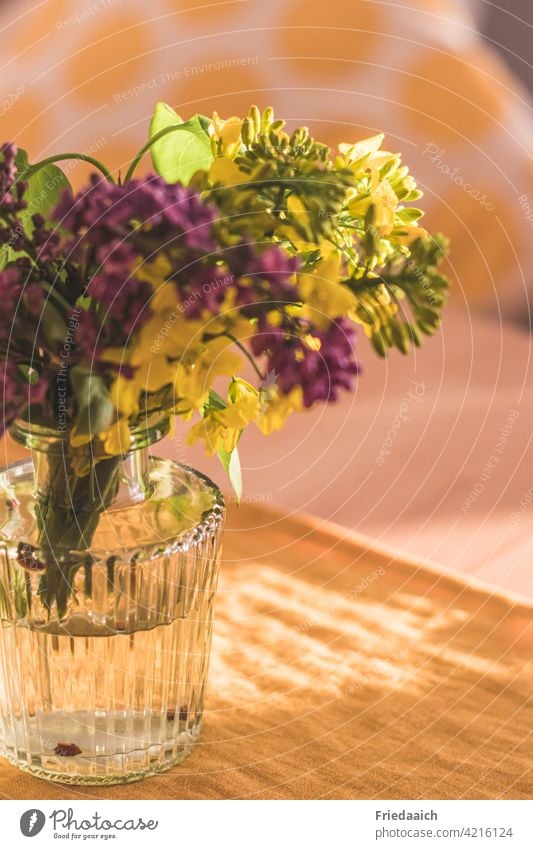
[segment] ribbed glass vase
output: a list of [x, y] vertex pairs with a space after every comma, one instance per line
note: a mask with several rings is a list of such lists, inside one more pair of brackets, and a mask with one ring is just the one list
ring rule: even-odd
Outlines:
[[18, 423], [12, 435], [33, 450], [33, 461], [16, 464], [0, 473], [0, 712], [1, 754], [17, 766], [40, 777], [71, 784], [107, 784], [133, 781], [176, 765], [189, 753], [199, 733], [206, 683], [224, 509], [221, 492], [201, 474], [170, 461], [148, 456], [148, 446], [167, 432], [166, 420], [133, 433], [131, 449], [123, 458], [103, 459], [92, 457], [88, 448], [70, 449], [68, 435]]

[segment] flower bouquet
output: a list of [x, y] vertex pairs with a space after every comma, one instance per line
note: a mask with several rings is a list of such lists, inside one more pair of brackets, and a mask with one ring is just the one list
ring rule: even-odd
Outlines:
[[[254, 424], [265, 434], [282, 427], [286, 417], [351, 389], [359, 367], [353, 343], [358, 325], [381, 356], [394, 347], [404, 353], [437, 328], [448, 284], [438, 269], [446, 240], [428, 234], [418, 223], [423, 212], [410, 204], [422, 196], [399, 155], [381, 150], [383, 135], [340, 146], [336, 152], [314, 140], [304, 126], [288, 133], [270, 109], [251, 108], [245, 119], [196, 116], [184, 122], [167, 104], [157, 104], [147, 142], [124, 174], [115, 178], [103, 164], [84, 154], [64, 154], [31, 165], [25, 152], [5, 143], [0, 155], [0, 294], [4, 308], [0, 320], [2, 428], [35, 452], [30, 484], [21, 470], [4, 473], [5, 504], [1, 530], [8, 568], [0, 581], [1, 614], [31, 647], [32, 634], [44, 639], [48, 666], [65, 662], [54, 657], [47, 638], [106, 638], [118, 658], [126, 635], [174, 623], [209, 622], [222, 508], [216, 488], [196, 473], [147, 457], [146, 447], [180, 422], [187, 422], [189, 443], [202, 439], [208, 452], [219, 456], [239, 497], [242, 485], [237, 446], [246, 427]], [[97, 750], [64, 739], [48, 749], [40, 732], [35, 746], [15, 726], [6, 732], [8, 757], [20, 764], [20, 750], [38, 773], [83, 783], [130, 779], [170, 765], [185, 755], [198, 728], [204, 690], [179, 694], [191, 671], [169, 668], [172, 693], [160, 691], [140, 729], [134, 713], [148, 708], [140, 695], [133, 706], [122, 696], [123, 733], [148, 755], [136, 767], [116, 742], [117, 702], [99, 708], [109, 717]], [[92, 726], [98, 705], [82, 712], [73, 695], [28, 693], [23, 684], [14, 699], [22, 727], [28, 715], [46, 715], [51, 739], [55, 741], [58, 712]], [[87, 185], [74, 194], [57, 162], [69, 158], [88, 160], [95, 170]], [[149, 151], [156, 174], [136, 178], [137, 166]], [[203, 639], [196, 628], [196, 654], [208, 655], [208, 628]], [[200, 602], [186, 594], [197, 581], [209, 597]], [[163, 650], [155, 641], [150, 649], [156, 666]], [[145, 683], [151, 674], [142, 664], [136, 673]], [[3, 653], [14, 651], [16, 640], [4, 640]], [[172, 735], [153, 730], [172, 722]], [[170, 755], [160, 750], [171, 737]], [[205, 664], [196, 675], [205, 683]], [[75, 663], [69, 674], [82, 675]]]

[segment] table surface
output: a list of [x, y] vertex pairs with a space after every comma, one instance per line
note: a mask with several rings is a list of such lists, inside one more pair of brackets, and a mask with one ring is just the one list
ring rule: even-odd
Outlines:
[[0, 796], [6, 799], [143, 799], [530, 798], [533, 790], [529, 736], [532, 723], [531, 690], [532, 607], [517, 598], [445, 573], [428, 564], [400, 556], [342, 528], [299, 515], [287, 516], [251, 504], [231, 509], [226, 534], [216, 620], [210, 682], [202, 735], [196, 749], [182, 765], [164, 774], [131, 785], [96, 788], [68, 787], [34, 779], [0, 761]]

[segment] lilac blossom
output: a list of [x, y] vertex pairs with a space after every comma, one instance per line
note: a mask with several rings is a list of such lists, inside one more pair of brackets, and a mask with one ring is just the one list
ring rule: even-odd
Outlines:
[[278, 387], [283, 394], [288, 394], [297, 386], [302, 387], [304, 407], [309, 407], [318, 400], [333, 401], [337, 400], [339, 388], [352, 390], [354, 376], [360, 371], [355, 357], [354, 346], [355, 329], [352, 323], [346, 319], [337, 319], [324, 331], [309, 327], [313, 337], [319, 341], [318, 350], [314, 350], [301, 338], [300, 334], [291, 333], [281, 327], [272, 326], [263, 321], [259, 321], [259, 331], [253, 339], [251, 345], [253, 353], [257, 356], [267, 354], [267, 371], [275, 374]]

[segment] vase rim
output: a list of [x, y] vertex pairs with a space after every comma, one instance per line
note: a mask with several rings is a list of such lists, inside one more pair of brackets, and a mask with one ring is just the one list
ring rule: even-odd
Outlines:
[[[24, 419], [16, 419], [9, 428], [9, 435], [18, 443], [31, 450], [46, 453], [64, 454], [72, 450], [70, 440], [71, 428], [54, 428], [28, 421]], [[163, 439], [170, 432], [170, 416], [165, 413], [158, 413], [144, 419], [130, 426], [130, 444], [125, 456], [133, 451], [148, 447]], [[100, 442], [93, 439], [82, 447], [97, 455]]]
[[[203, 511], [201, 518], [191, 526], [182, 530], [173, 538], [158, 539], [152, 547], [142, 543], [143, 557], [135, 557], [135, 562], [145, 562], [163, 556], [170, 556], [176, 553], [197, 550], [214, 534], [220, 534], [223, 530], [226, 514], [225, 498], [219, 486], [208, 476], [196, 469], [185, 464], [175, 464], [175, 467], [203, 482], [212, 495], [212, 503], [207, 510]], [[34, 460], [27, 458], [9, 464], [0, 470], [2, 481], [8, 488], [16, 481], [34, 473]], [[69, 553], [80, 558], [90, 555], [94, 562], [104, 562], [109, 554], [109, 550], [98, 545], [92, 545], [86, 549], [71, 549]], [[128, 549], [117, 548], [117, 556], [124, 557], [125, 550], [127, 562], [133, 562]], [[170, 461], [151, 456], [150, 460], [154, 467]]]

